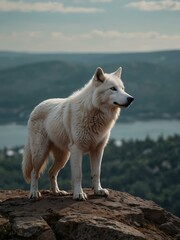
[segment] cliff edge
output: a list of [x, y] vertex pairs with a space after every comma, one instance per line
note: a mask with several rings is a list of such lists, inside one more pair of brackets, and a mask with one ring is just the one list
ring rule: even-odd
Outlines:
[[100, 197], [94, 196], [92, 190], [86, 188], [85, 191], [88, 195], [88, 201], [76, 201], [72, 200], [71, 191], [69, 196], [53, 196], [47, 191], [42, 191], [42, 198], [37, 200], [29, 200], [27, 197], [27, 192], [20, 190], [0, 191], [0, 240], [20, 240], [24, 239], [39, 240], [53, 240], [57, 239], [66, 240], [113, 240], [117, 239], [128, 240], [171, 240], [173, 239], [180, 240], [180, 219], [172, 214], [166, 211], [151, 201], [144, 200], [133, 196], [127, 193], [110, 190], [110, 195], [107, 197]]

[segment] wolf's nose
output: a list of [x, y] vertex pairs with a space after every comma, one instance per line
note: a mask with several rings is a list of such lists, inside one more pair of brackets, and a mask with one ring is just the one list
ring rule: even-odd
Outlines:
[[132, 97], [127, 97], [127, 100], [129, 104], [135, 99]]

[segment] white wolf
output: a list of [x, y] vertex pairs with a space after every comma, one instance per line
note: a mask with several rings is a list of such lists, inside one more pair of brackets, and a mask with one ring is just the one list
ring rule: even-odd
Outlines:
[[38, 179], [46, 164], [49, 153], [51, 152], [54, 158], [53, 164], [49, 171], [50, 184], [50, 188], [53, 194], [66, 195], [67, 193], [59, 189], [57, 181], [58, 172], [63, 168], [70, 157], [71, 159], [72, 185], [73, 189], [73, 199], [84, 200], [88, 197], [83, 191], [81, 183], [82, 177], [81, 166], [83, 153], [88, 153], [90, 157], [91, 167], [91, 173], [92, 183], [95, 195], [105, 196], [109, 194], [108, 190], [101, 187], [100, 178], [101, 164], [104, 148], [109, 138], [110, 132], [118, 117], [122, 107], [127, 107], [135, 99], [125, 92], [123, 82], [120, 80], [122, 68], [110, 74], [105, 73], [101, 68], [97, 68], [96, 72], [90, 81], [84, 87], [67, 98], [50, 99], [42, 102], [34, 109], [30, 116], [28, 123], [28, 139], [25, 147], [22, 165], [23, 174], [26, 181], [31, 182], [29, 198], [37, 198], [41, 196], [38, 190]]

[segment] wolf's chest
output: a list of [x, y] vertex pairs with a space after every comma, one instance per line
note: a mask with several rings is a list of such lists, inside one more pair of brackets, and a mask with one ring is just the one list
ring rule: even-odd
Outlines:
[[95, 147], [101, 142], [110, 130], [110, 122], [107, 118], [105, 122], [105, 120], [103, 115], [98, 114], [94, 114], [92, 115], [86, 116], [83, 118], [82, 118], [78, 120], [80, 121], [76, 122], [74, 130], [74, 141], [82, 148], [87, 150]]

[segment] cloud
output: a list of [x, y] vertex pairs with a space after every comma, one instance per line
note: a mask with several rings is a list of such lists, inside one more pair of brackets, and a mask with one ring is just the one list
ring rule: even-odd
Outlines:
[[96, 29], [95, 29], [91, 31], [91, 32], [79, 34], [73, 34], [71, 35], [65, 34], [61, 32], [52, 32], [51, 34], [52, 38], [61, 39], [71, 40], [90, 39], [98, 38], [103, 39], [113, 39], [111, 40], [117, 39], [122, 40], [127, 39], [131, 40], [135, 39], [154, 40], [173, 39], [179, 39], [180, 41], [180, 35], [174, 35], [162, 34], [158, 32], [153, 31], [145, 32], [123, 32], [114, 30], [104, 31]]
[[139, 1], [133, 2], [126, 4], [126, 7], [133, 8], [143, 11], [160, 11], [164, 10], [173, 11], [180, 11], [180, 3], [179, 1], [171, 0], [159, 0], [155, 1]]
[[117, 40], [120, 41], [131, 40], [129, 41], [137, 40], [141, 40], [145, 41], [147, 40], [154, 41], [159, 40], [157, 41], [170, 40], [179, 40], [180, 42], [180, 35], [176, 34], [172, 35], [164, 34], [154, 31], [144, 32], [123, 32], [114, 30], [104, 31], [97, 29], [91, 30], [93, 31], [77, 34], [69, 34], [62, 32], [55, 31], [57, 32], [55, 32], [45, 33], [41, 31], [30, 31], [14, 32], [7, 34], [0, 34], [0, 38], [3, 39], [10, 39], [15, 40], [22, 39], [33, 39], [38, 38], [40, 39], [46, 37], [50, 37], [51, 40], [73, 41], [78, 40], [76, 41], [87, 40], [92, 40], [97, 39], [101, 41], [107, 40], [107, 41], [111, 40], [112, 42]]
[[5, 40], [10, 40], [14, 41], [18, 40], [17, 41], [21, 39], [25, 40], [30, 39], [28, 40], [33, 39], [37, 39], [42, 37], [42, 32], [40, 31], [24, 31], [20, 32], [13, 32], [8, 34], [2, 33], [0, 33], [0, 39]]
[[17, 11], [22, 12], [51, 12], [70, 13], [90, 13], [101, 12], [105, 11], [104, 9], [96, 8], [80, 7], [68, 6], [64, 6], [64, 4], [53, 1], [43, 2], [26, 2], [22, 0], [17, 1], [0, 0], [0, 11], [7, 12]]
[[167, 34], [163, 34], [155, 31], [143, 32], [123, 32], [115, 30], [103, 31], [99, 29], [95, 29], [88, 32], [83, 32], [79, 34], [68, 33], [64, 32], [55, 32], [32, 31], [16, 32], [5, 34], [0, 33], [1, 49], [13, 50], [18, 51], [22, 51], [55, 52], [121, 52], [130, 52], [162, 50], [180, 49], [180, 34], [175, 35]]
[[180, 41], [180, 35], [171, 35], [163, 34], [156, 32], [128, 32], [112, 31], [108, 31], [94, 30], [88, 34], [86, 34], [86, 36], [93, 37], [95, 36], [103, 38], [111, 38], [128, 39], [147, 39], [151, 40], [160, 39], [179, 39]]
[[62, 32], [52, 32], [51, 35], [52, 39], [58, 39], [70, 41], [76, 40], [85, 40], [97, 38], [114, 38], [119, 37], [123, 34], [117, 31], [105, 31], [97, 30], [93, 30], [90, 32], [78, 34], [66, 34]]
[[92, 3], [110, 3], [114, 0], [74, 0], [75, 3], [89, 3], [87, 2]]

